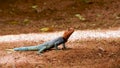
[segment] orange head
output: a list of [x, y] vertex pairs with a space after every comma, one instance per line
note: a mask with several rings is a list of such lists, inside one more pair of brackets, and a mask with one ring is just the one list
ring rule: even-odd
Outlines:
[[74, 28], [70, 28], [66, 30], [63, 35], [63, 37], [67, 42], [68, 39], [74, 31]]

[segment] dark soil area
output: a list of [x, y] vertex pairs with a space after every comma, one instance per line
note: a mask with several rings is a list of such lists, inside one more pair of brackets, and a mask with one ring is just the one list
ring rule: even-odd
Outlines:
[[[41, 31], [40, 29], [46, 27], [54, 29], [54, 31], [63, 30], [71, 26], [81, 30], [92, 29], [115, 29], [119, 27], [120, 25], [120, 1], [118, 0], [43, 0], [16, 0], [5, 0], [7, 1], [1, 0], [0, 3], [0, 35], [10, 34], [29, 33], [33, 32], [38, 33], [42, 32]], [[76, 16], [77, 15], [81, 16], [85, 19], [83, 20]]]

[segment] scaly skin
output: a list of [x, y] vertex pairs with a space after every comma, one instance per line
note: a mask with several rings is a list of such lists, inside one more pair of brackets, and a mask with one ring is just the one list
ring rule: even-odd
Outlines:
[[44, 43], [36, 46], [35, 46], [21, 47], [12, 49], [8, 49], [6, 50], [17, 51], [29, 51], [36, 50], [39, 52], [37, 53], [42, 53], [43, 51], [48, 50], [52, 48], [56, 48], [54, 49], [59, 50], [58, 47], [61, 43], [63, 45], [63, 49], [66, 49], [65, 44], [71, 35], [74, 31], [74, 28], [70, 28], [64, 32], [63, 36], [59, 37], [55, 39]]

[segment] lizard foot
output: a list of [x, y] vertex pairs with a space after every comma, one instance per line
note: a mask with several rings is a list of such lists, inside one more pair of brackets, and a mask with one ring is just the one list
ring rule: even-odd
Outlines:
[[42, 53], [38, 52], [37, 51], [37, 55], [44, 55]]
[[56, 48], [54, 49], [57, 51], [62, 49]]
[[62, 48], [62, 50], [67, 50], [67, 48]]

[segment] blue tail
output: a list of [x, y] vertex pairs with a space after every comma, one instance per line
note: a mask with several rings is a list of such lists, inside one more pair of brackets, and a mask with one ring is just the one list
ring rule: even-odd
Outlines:
[[29, 47], [24, 47], [14, 48], [15, 51], [30, 51], [39, 50], [39, 47], [37, 46], [27, 46]]

